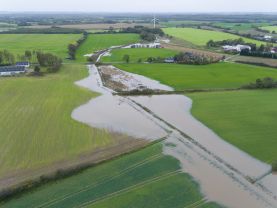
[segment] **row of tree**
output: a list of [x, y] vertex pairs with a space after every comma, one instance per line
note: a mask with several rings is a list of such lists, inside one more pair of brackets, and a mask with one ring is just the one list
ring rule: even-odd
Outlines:
[[50, 53], [47, 53], [37, 52], [37, 58], [39, 65], [43, 67], [47, 67], [48, 72], [56, 72], [61, 68], [62, 64], [62, 59]]
[[13, 54], [6, 50], [2, 50], [4, 51], [0, 51], [0, 65], [10, 65], [15, 63], [15, 56]]
[[277, 88], [277, 81], [270, 77], [268, 77], [261, 79], [257, 79], [255, 83], [251, 83], [247, 85], [242, 86], [243, 89], [264, 89]]
[[258, 50], [256, 51], [252, 51], [245, 49], [241, 51], [240, 54], [240, 55], [245, 56], [260, 57], [264, 58], [268, 58], [277, 59], [277, 54], [275, 53], [267, 52]]
[[78, 40], [77, 40], [75, 44], [69, 44], [68, 47], [68, 51], [69, 59], [74, 60], [76, 59], [76, 55], [77, 49], [82, 45], [80, 44], [84, 43], [88, 36], [88, 33], [86, 32], [84, 32], [82, 38], [81, 38]]
[[175, 62], [176, 62], [180, 64], [187, 64], [200, 65], [204, 65], [214, 63], [216, 63], [220, 61], [220, 58], [212, 56], [205, 55], [203, 54], [199, 54], [188, 52], [182, 52], [174, 56]]
[[150, 41], [148, 42], [154, 41], [156, 40], [156, 36], [161, 36], [161, 37], [165, 35], [165, 33], [159, 28], [150, 28], [142, 26], [134, 26], [136, 27], [131, 27], [125, 28], [120, 31], [122, 33], [135, 33], [140, 34], [141, 39], [145, 40], [146, 41]]

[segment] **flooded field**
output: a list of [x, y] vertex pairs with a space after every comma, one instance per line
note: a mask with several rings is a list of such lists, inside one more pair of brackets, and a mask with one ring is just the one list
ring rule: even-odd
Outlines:
[[[183, 171], [189, 173], [200, 185], [202, 192], [209, 200], [217, 202], [228, 207], [235, 207], [239, 208], [244, 207], [258, 208], [265, 207], [277, 207], [276, 188], [276, 176], [270, 174], [271, 170], [270, 166], [255, 159], [229, 144], [224, 141], [212, 131], [191, 116], [190, 112], [192, 101], [188, 98], [182, 95], [177, 95], [133, 96], [123, 97], [111, 94], [114, 91], [103, 86], [101, 78], [95, 66], [89, 66], [90, 76], [83, 80], [76, 83], [80, 86], [86, 87], [103, 95], [74, 110], [72, 117], [77, 120], [97, 128], [101, 128], [131, 135], [140, 138], [144, 138], [152, 141], [166, 136], [164, 143], [164, 154], [170, 155], [178, 159], [182, 165]], [[143, 77], [124, 72], [115, 68], [109, 67], [111, 78], [125, 86], [128, 90], [138, 87], [159, 90], [173, 90], [164, 86], [153, 80]]]

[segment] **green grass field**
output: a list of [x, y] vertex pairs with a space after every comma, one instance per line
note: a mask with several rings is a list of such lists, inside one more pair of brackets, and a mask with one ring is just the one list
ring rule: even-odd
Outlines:
[[54, 54], [62, 58], [64, 58], [68, 57], [67, 52], [67, 48], [68, 44], [73, 43], [75, 43], [81, 36], [81, 34], [0, 34], [0, 50], [4, 50], [5, 49], [15, 54], [16, 55], [23, 55], [26, 49], [27, 50], [40, 50], [44, 52], [49, 52]]
[[[196, 45], [203, 46], [207, 45], [206, 44], [209, 40], [220, 41], [230, 39], [237, 39], [242, 37], [235, 35], [227, 33], [216, 31], [203, 30], [199, 29], [189, 28], [165, 28], [163, 29], [165, 33], [172, 36], [192, 43]], [[243, 38], [245, 42], [254, 43], [258, 45], [264, 44], [264, 42], [246, 38]]]
[[253, 91], [223, 92], [188, 94], [194, 100], [192, 111], [193, 115], [217, 133], [223, 138], [251, 155], [261, 160], [271, 164], [275, 161], [277, 161], [277, 142], [276, 138], [277, 132], [277, 124], [276, 120], [277, 116], [277, 90], [257, 90]]
[[277, 26], [263, 26], [265, 27], [261, 27], [261, 29], [270, 31], [271, 32], [275, 31], [276, 33], [277, 31]]
[[136, 49], [118, 49], [112, 50], [111, 55], [112, 56], [106, 56], [101, 59], [102, 62], [106, 62], [110, 63], [117, 62], [124, 62], [123, 60], [123, 56], [127, 54], [128, 55], [130, 56], [130, 63], [137, 63], [140, 58], [144, 63], [147, 59], [147, 58], [152, 57], [156, 58], [159, 57], [164, 58], [171, 57], [177, 54], [178, 52], [172, 50], [166, 49], [146, 48], [138, 48]]
[[252, 30], [253, 28], [253, 26], [259, 27], [266, 26], [269, 24], [267, 23], [230, 23], [216, 22], [218, 23], [214, 23], [213, 25], [222, 27], [223, 28], [230, 29], [234, 31], [239, 31], [237, 32]]
[[38, 77], [0, 78], [0, 101], [1, 105], [0, 112], [0, 121], [1, 125], [0, 136], [0, 177], [4, 176], [11, 171], [41, 167], [55, 161], [66, 159], [70, 159], [80, 154], [92, 151], [99, 147], [103, 147], [112, 143], [112, 136], [105, 131], [93, 129], [72, 119], [71, 114], [74, 109], [97, 95], [85, 89], [78, 87], [74, 84], [74, 80], [79, 80], [87, 76], [87, 70], [85, 66], [73, 64], [74, 65], [64, 65], [60, 72], [42, 77]]
[[256, 78], [272, 77], [277, 78], [277, 70], [264, 67], [253, 66], [249, 65], [228, 63], [217, 63], [219, 64], [201, 65], [189, 65], [167, 64], [117, 64], [116, 66], [121, 69], [149, 77], [153, 79], [161, 81], [162, 83], [173, 87], [177, 90], [192, 89], [202, 89], [233, 88], [237, 88], [242, 86], [251, 82], [255, 82]]
[[87, 40], [81, 45], [77, 52], [76, 57], [77, 61], [82, 62], [86, 62], [86, 57], [84, 57], [84, 55], [93, 53], [94, 52], [99, 50], [108, 48], [112, 46], [115, 46], [128, 44], [137, 42], [140, 40], [138, 34], [93, 34], [89, 35]]
[[180, 168], [179, 163], [176, 159], [162, 154], [162, 144], [155, 144], [140, 151], [110, 162], [89, 169], [77, 175], [52, 183], [43, 186], [31, 192], [14, 199], [2, 205], [3, 208], [11, 208], [15, 207], [22, 208], [30, 208], [34, 207], [49, 208], [65, 208], [78, 207], [101, 208], [107, 207], [120, 208], [124, 207], [141, 208], [141, 207], [148, 208], [179, 208], [190, 207], [192, 204], [207, 208], [215, 208], [220, 206], [213, 203], [204, 201], [203, 197], [199, 192], [198, 186], [187, 174], [179, 172]]

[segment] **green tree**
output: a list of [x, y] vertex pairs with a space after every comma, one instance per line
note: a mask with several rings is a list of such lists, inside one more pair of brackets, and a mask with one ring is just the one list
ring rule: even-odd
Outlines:
[[125, 61], [127, 63], [131, 62], [130, 61], [130, 56], [126, 54], [123, 56], [123, 61]]

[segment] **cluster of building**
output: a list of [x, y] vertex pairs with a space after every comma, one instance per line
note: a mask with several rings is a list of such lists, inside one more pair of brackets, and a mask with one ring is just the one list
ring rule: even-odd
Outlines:
[[157, 42], [153, 42], [155, 43], [144, 43], [146, 44], [138, 43], [129, 45], [124, 47], [125, 48], [162, 48], [161, 44]]
[[250, 51], [251, 51], [251, 47], [247, 45], [234, 45], [236, 46], [229, 45], [225, 45], [222, 47], [224, 51], [231, 52], [241, 52], [241, 51], [246, 49]]
[[271, 53], [275, 53], [273, 54], [277, 53], [277, 47], [272, 47], [271, 49]]
[[0, 66], [0, 76], [14, 76], [20, 74], [26, 73], [26, 72], [30, 65], [29, 62], [18, 62], [14, 65], [8, 66]]

